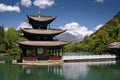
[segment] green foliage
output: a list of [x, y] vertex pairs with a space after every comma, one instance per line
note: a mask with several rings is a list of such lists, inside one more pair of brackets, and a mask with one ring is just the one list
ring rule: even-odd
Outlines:
[[5, 52], [5, 48], [4, 37], [4, 27], [0, 26], [0, 50], [1, 54], [3, 52]]
[[4, 31], [4, 27], [0, 26], [0, 53], [7, 53], [11, 55], [19, 55], [21, 51], [16, 42], [23, 40], [23, 38], [19, 36], [18, 31], [14, 30], [16, 29], [12, 27], [9, 27], [7, 31]]
[[19, 47], [16, 47], [12, 48], [8, 50], [7, 51], [8, 54], [13, 55], [18, 55], [22, 52], [21, 51]]
[[72, 44], [65, 46], [65, 51], [69, 51], [73, 52], [72, 51], [76, 52], [81, 51], [85, 51], [92, 52], [98, 54], [102, 54], [108, 51], [109, 50], [108, 45], [113, 42], [119, 42], [120, 40], [120, 21], [119, 16], [120, 18], [120, 13], [118, 14], [114, 17], [101, 28], [93, 34], [90, 36], [86, 36], [83, 41], [78, 43]]
[[4, 39], [5, 37], [6, 49], [9, 49], [17, 47], [16, 46], [16, 42], [19, 41], [20, 38], [19, 37], [17, 32], [14, 28], [10, 27], [9, 27], [7, 31], [6, 30], [5, 35]]
[[17, 44], [17, 42], [21, 40], [22, 39], [19, 35], [18, 33], [14, 28], [10, 27], [9, 27], [7, 31], [5, 33], [5, 37], [4, 38], [5, 40], [7, 53], [11, 55], [16, 55], [20, 54], [21, 51]]

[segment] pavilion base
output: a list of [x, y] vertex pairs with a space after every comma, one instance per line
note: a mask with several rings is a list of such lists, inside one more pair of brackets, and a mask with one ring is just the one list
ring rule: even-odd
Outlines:
[[49, 60], [49, 56], [43, 55], [38, 55], [38, 60]]
[[41, 55], [39, 56], [30, 56], [22, 57], [22, 61], [21, 59], [22, 62], [28, 62], [26, 61], [30, 62], [29, 61], [35, 62], [33, 61], [38, 61], [51, 60], [62, 60], [62, 56], [47, 56]]
[[22, 60], [22, 62], [29, 61], [38, 61], [38, 58], [36, 57], [23, 57]]
[[63, 58], [60, 56], [50, 56], [50, 60], [61, 60]]
[[14, 64], [27, 65], [38, 65], [42, 66], [53, 65], [61, 65], [65, 62], [62, 60], [45, 60], [43, 61], [25, 61], [21, 63], [20, 62], [12, 63]]

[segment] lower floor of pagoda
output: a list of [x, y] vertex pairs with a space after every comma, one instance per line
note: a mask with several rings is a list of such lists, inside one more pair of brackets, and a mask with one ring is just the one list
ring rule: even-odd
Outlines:
[[63, 52], [63, 48], [61, 47], [56, 47], [58, 48], [54, 47], [49, 48], [51, 47], [43, 47], [45, 48], [41, 47], [22, 47], [21, 50], [22, 48], [21, 59], [22, 62], [27, 61], [33, 61], [46, 60], [61, 60], [62, 58]]

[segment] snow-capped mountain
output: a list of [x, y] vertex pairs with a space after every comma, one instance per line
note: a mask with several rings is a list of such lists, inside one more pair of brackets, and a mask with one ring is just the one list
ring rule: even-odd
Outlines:
[[71, 43], [79, 42], [83, 40], [83, 36], [82, 35], [75, 32], [71, 33], [73, 32], [67, 33], [69, 32], [64, 32], [66, 33], [63, 33], [55, 37], [56, 39], [64, 41], [73, 42]]
[[78, 23], [74, 22], [70, 23], [65, 25], [66, 26], [61, 26], [60, 29], [67, 30], [67, 31], [61, 34], [56, 36], [55, 39], [66, 41], [71, 42], [73, 43], [82, 41], [86, 35], [89, 35], [93, 33], [95, 31], [89, 30], [88, 29], [88, 28], [84, 26], [80, 26]]

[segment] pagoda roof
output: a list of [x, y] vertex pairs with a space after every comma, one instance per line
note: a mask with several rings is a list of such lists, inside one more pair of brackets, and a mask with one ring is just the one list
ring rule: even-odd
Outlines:
[[62, 41], [21, 41], [23, 42], [19, 42], [17, 43], [25, 46], [33, 46], [44, 47], [48, 46], [48, 47], [61, 46], [68, 44], [68, 42]]
[[36, 21], [45, 22], [50, 21], [50, 22], [54, 20], [56, 17], [57, 16], [53, 17], [55, 16], [50, 16], [38, 15], [31, 15], [27, 17], [30, 19]]
[[22, 31], [30, 34], [39, 34], [46, 35], [59, 34], [65, 32], [67, 30], [55, 29], [35, 29], [29, 28], [27, 29], [22, 29]]
[[120, 48], [120, 42], [114, 42], [110, 44], [109, 47], [110, 48]]

